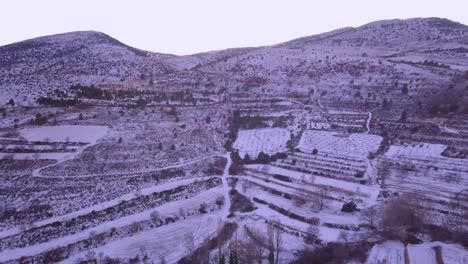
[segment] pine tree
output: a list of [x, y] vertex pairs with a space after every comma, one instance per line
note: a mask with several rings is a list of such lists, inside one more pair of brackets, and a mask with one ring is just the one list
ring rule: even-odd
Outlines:
[[403, 122], [407, 121], [407, 112], [406, 111], [402, 111], [401, 115], [400, 120]]
[[407, 95], [409, 91], [408, 86], [407, 84], [404, 84], [402, 88], [402, 94]]
[[266, 164], [270, 163], [271, 159], [271, 158], [267, 153], [266, 155], [263, 151], [259, 153], [257, 160], [259, 163]]
[[249, 154], [247, 154], [243, 157], [245, 158], [243, 159], [245, 164], [247, 164], [251, 163], [251, 159]]
[[219, 260], [219, 264], [225, 264], [225, 258], [224, 254], [220, 256]]
[[269, 264], [273, 264], [275, 263], [274, 260], [274, 252], [272, 251], [269, 252], [268, 260]]
[[232, 251], [230, 253], [229, 260], [229, 264], [239, 264], [238, 261], [238, 260], [236, 252]]

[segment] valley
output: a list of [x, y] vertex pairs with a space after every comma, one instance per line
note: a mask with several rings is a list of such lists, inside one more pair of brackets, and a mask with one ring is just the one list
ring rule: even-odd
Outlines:
[[37, 38], [0, 47], [0, 200], [0, 263], [335, 263], [402, 264], [415, 263], [460, 264], [468, 262], [468, 26], [440, 18], [416, 18], [405, 20], [387, 20], [302, 38], [271, 46], [233, 49], [183, 56], [154, 53], [133, 48], [100, 32], [74, 32]]

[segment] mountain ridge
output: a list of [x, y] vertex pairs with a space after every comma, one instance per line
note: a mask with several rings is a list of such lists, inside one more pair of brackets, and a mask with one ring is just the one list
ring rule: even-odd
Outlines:
[[153, 51], [143, 50], [130, 46], [103, 32], [94, 30], [80, 30], [40, 36], [18, 41], [0, 46], [0, 49], [6, 47], [13, 46], [20, 43], [32, 41], [36, 41], [56, 38], [61, 37], [88, 35], [88, 37], [103, 37], [108, 39], [117, 44], [139, 50], [143, 52], [160, 54], [163, 55], [184, 57], [185, 56], [191, 56], [215, 52], [218, 52], [236, 49], [248, 49], [277, 46], [307, 38], [318, 37], [343, 33], [343, 31], [358, 30], [362, 28], [371, 27], [384, 24], [391, 24], [396, 22], [401, 23], [405, 23], [411, 21], [426, 21], [437, 22], [441, 25], [450, 25], [461, 28], [468, 29], [468, 25], [445, 18], [435, 17], [418, 17], [416, 18], [398, 19], [400, 18], [392, 19], [387, 19], [372, 21], [357, 27], [345, 27], [339, 28], [329, 31], [296, 38], [282, 42], [270, 45], [265, 45], [241, 47], [232, 47], [224, 49], [193, 53], [193, 54], [180, 55], [168, 53], [161, 53], [157, 51]]
[[[354, 94], [352, 82], [360, 83], [367, 93], [372, 94], [374, 100], [381, 101], [390, 96], [381, 92], [390, 89], [388, 83], [370, 84], [367, 80], [372, 73], [374, 78], [393, 79], [408, 83], [414, 81], [412, 76], [420, 75], [421, 83], [413, 90], [416, 94], [426, 92], [439, 85], [447, 86], [457, 78], [452, 77], [468, 69], [468, 63], [463, 59], [468, 48], [468, 26], [443, 18], [413, 18], [402, 20], [379, 20], [355, 28], [347, 27], [316, 35], [299, 38], [273, 45], [247, 48], [235, 48], [180, 56], [143, 51], [129, 46], [104, 33], [93, 31], [79, 31], [40, 37], [0, 47], [0, 74], [2, 102], [21, 97], [17, 101], [34, 102], [35, 98], [46, 95], [55, 90], [65, 90], [77, 83], [86, 85], [137, 80], [142, 76], [151, 76], [155, 82], [175, 90], [184, 89], [210, 89], [201, 83], [227, 88], [230, 92], [247, 91], [252, 78], [263, 81], [255, 84], [249, 92], [268, 91], [272, 93], [283, 94], [295, 91], [302, 93], [306, 89], [324, 90], [328, 93], [322, 100], [338, 101], [346, 93]], [[447, 71], [443, 76], [437, 70]], [[445, 68], [430, 66], [431, 63]], [[423, 66], [423, 61], [431, 61]]]

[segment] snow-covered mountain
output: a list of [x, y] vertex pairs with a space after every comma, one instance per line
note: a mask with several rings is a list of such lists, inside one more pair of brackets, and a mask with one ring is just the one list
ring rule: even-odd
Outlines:
[[5, 201], [0, 208], [0, 263], [224, 263], [229, 256], [229, 263], [359, 263], [468, 263], [468, 162], [468, 26], [435, 17], [405, 20], [387, 20], [297, 39], [271, 46], [232, 49], [182, 56], [153, 53], [132, 48], [100, 32], [75, 32], [37, 38], [0, 47], [0, 200]]
[[360, 103], [367, 101], [381, 102], [386, 99], [400, 96], [401, 86], [409, 86], [409, 94], [416, 96], [404, 98], [411, 105], [418, 94], [434, 95], [443, 87], [459, 83], [459, 75], [468, 70], [468, 26], [445, 19], [435, 18], [415, 18], [404, 20], [386, 20], [374, 22], [355, 28], [345, 28], [326, 33], [297, 39], [276, 45], [263, 47], [232, 49], [185, 56], [175, 56], [149, 52], [130, 47], [102, 33], [96, 32], [74, 32], [37, 38], [0, 47], [0, 89], [2, 103], [14, 97], [20, 102], [39, 96], [56, 89], [65, 89], [76, 83], [97, 85], [108, 80], [123, 81], [138, 79], [142, 75], [152, 75], [156, 81], [177, 80], [176, 84], [193, 80], [193, 76], [218, 76], [213, 83], [217, 86], [225, 86], [229, 90], [279, 94], [297, 93], [306, 94], [313, 91], [321, 94], [325, 103], [345, 100]]
[[459, 44], [466, 44], [467, 38], [466, 32], [467, 26], [447, 19], [437, 18], [415, 18], [403, 20], [397, 19], [372, 22], [356, 28], [345, 28], [322, 34], [293, 40], [279, 45], [290, 47], [302, 47], [305, 45], [314, 45], [321, 44], [337, 46], [348, 46], [374, 48], [381, 47], [379, 48], [398, 49], [403, 50], [408, 49], [412, 49], [416, 46], [428, 46], [453, 42]]
[[171, 67], [160, 60], [171, 56], [171, 55], [153, 53], [130, 47], [103, 33], [91, 31], [81, 31], [36, 38], [0, 47], [0, 74], [2, 99], [13, 97], [20, 101], [24, 99], [42, 95], [48, 91], [67, 88], [73, 84], [96, 84], [106, 80], [118, 80], [139, 78], [140, 74], [164, 74], [171, 71]]

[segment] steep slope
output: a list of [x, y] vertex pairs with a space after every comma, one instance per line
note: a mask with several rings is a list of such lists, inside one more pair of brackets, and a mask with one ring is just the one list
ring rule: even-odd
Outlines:
[[[322, 103], [371, 109], [387, 100], [392, 100], [403, 109], [425, 104], [446, 92], [447, 87], [459, 87], [455, 94], [460, 94], [467, 76], [461, 77], [468, 68], [467, 54], [468, 48], [468, 26], [444, 19], [434, 18], [415, 18], [417, 19], [377, 21], [357, 28], [345, 28], [314, 36], [302, 38], [273, 46], [259, 48], [229, 57], [222, 61], [208, 63], [197, 68], [202, 71], [225, 74], [233, 91], [244, 93], [254, 98], [256, 93], [265, 93], [298, 96], [305, 100], [319, 99]], [[261, 80], [256, 83], [251, 80]]]
[[467, 32], [468, 26], [447, 19], [437, 18], [415, 18], [403, 20], [398, 19], [390, 20], [385, 20], [372, 22], [356, 28], [346, 28], [319, 35], [297, 39], [278, 45], [278, 46], [291, 48], [317, 44], [337, 46], [364, 47], [373, 49], [378, 47], [394, 49], [412, 49], [419, 46], [443, 44], [449, 42], [454, 42], [460, 44], [467, 44], [468, 38]]
[[36, 38], [0, 47], [0, 98], [4, 101], [13, 98], [20, 101], [43, 95], [48, 91], [67, 88], [72, 84], [80, 83], [85, 84], [92, 84], [99, 83], [105, 80], [136, 79], [140, 74], [149, 74], [160, 75], [171, 71], [170, 67], [160, 60], [173, 56], [142, 51], [128, 46], [102, 33], [91, 31], [81, 31]]
[[403, 108], [426, 103], [440, 96], [441, 88], [452, 86], [462, 89], [466, 78], [463, 73], [468, 69], [468, 26], [445, 19], [435, 18], [416, 18], [404, 20], [386, 20], [373, 22], [356, 28], [345, 28], [318, 35], [298, 39], [272, 46], [223, 50], [185, 56], [164, 55], [139, 50], [128, 46], [102, 33], [94, 32], [75, 32], [38, 38], [0, 47], [0, 98], [3, 103], [13, 97], [18, 101], [31, 100], [56, 89], [66, 89], [72, 84], [98, 84], [108, 81], [122, 82], [139, 79], [141, 75], [152, 75], [157, 85], [149, 89], [164, 89], [173, 87], [180, 89], [196, 89], [204, 82], [203, 89], [212, 87], [225, 88], [231, 93], [254, 97], [258, 94], [269, 96], [297, 96], [304, 102], [319, 101], [323, 104], [334, 104], [371, 109], [387, 100], [398, 102]]

